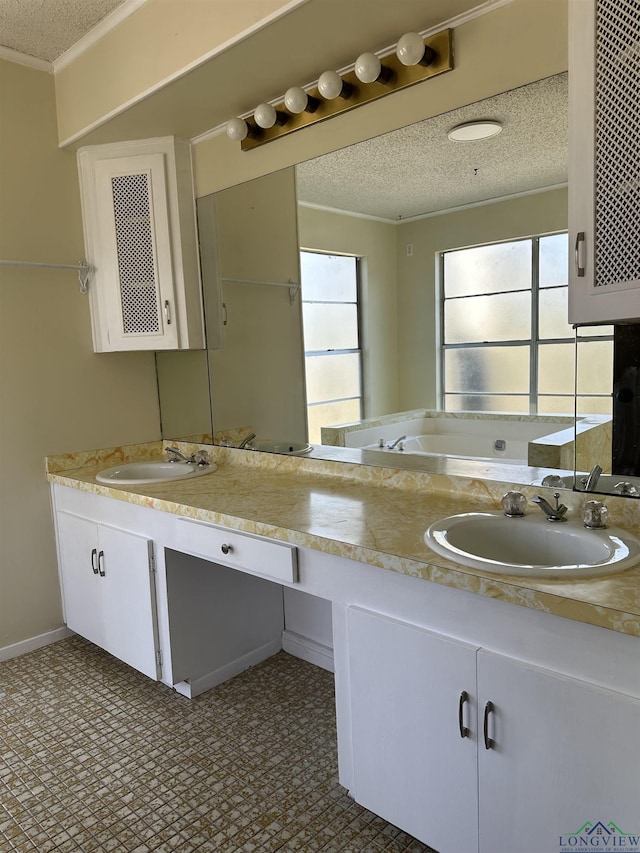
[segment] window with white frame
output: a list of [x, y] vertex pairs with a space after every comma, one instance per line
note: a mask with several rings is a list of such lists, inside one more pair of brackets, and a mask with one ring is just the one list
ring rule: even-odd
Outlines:
[[610, 413], [613, 348], [611, 327], [581, 328], [577, 341], [573, 328], [567, 323], [568, 272], [568, 235], [564, 232], [443, 252], [440, 257], [441, 303], [441, 407], [447, 411], [506, 412], [532, 414], [574, 414], [576, 359], [580, 381], [577, 404], [578, 413]]
[[312, 443], [321, 443], [321, 428], [359, 420], [362, 415], [362, 392], [358, 292], [358, 257], [302, 251], [300, 255], [302, 305], [308, 425], [308, 440]]

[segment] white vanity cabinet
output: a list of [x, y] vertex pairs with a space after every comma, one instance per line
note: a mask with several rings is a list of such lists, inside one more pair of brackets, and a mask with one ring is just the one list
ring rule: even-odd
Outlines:
[[569, 270], [569, 322], [579, 324], [602, 323], [640, 318], [640, 177], [638, 171], [640, 156], [640, 65], [638, 59], [640, 27], [637, 5], [623, 0], [569, 0], [569, 229], [574, 253]]
[[88, 262], [94, 269], [89, 286], [94, 346], [95, 351], [191, 349], [204, 347], [204, 330], [190, 146], [188, 141], [170, 137], [84, 147], [78, 153], [85, 244]]
[[351, 703], [354, 799], [443, 853], [520, 853], [558, 849], [559, 837], [577, 833], [586, 821], [614, 822], [624, 833], [637, 831], [640, 809], [639, 766], [640, 756], [640, 700], [464, 643], [368, 610], [352, 607], [347, 614]]
[[147, 537], [60, 510], [56, 517], [60, 572], [66, 625], [71, 629], [153, 679], [159, 679], [159, 665], [153, 555], [153, 542]]

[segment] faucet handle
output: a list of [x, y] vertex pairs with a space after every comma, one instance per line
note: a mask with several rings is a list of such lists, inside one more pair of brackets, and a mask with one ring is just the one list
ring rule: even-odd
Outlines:
[[583, 524], [585, 528], [592, 529], [602, 529], [607, 527], [606, 522], [608, 515], [608, 509], [601, 501], [595, 500], [587, 500], [583, 507]]
[[524, 494], [516, 491], [509, 491], [501, 498], [501, 503], [504, 513], [508, 517], [517, 517], [524, 516], [528, 501]]

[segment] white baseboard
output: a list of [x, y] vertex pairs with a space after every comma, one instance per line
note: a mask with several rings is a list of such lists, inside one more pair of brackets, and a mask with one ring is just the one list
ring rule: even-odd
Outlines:
[[330, 647], [304, 636], [285, 629], [282, 633], [282, 646], [283, 650], [294, 656], [320, 667], [334, 673], [334, 666], [333, 649]]
[[14, 658], [35, 650], [63, 639], [67, 637], [72, 636], [73, 632], [65, 626], [59, 628], [34, 637], [29, 638], [20, 642], [0, 648], [0, 662]]
[[282, 645], [278, 639], [259, 647], [216, 670], [194, 679], [177, 683], [173, 686], [177, 692], [189, 698], [194, 698], [209, 689], [224, 682], [247, 669], [265, 660], [280, 651]]

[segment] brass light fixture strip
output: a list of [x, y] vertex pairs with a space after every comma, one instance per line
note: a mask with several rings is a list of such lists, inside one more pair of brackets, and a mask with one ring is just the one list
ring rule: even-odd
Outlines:
[[327, 101], [319, 94], [317, 86], [308, 91], [308, 95], [319, 102], [314, 112], [305, 112], [298, 114], [290, 114], [282, 102], [274, 107], [278, 113], [287, 116], [286, 124], [277, 124], [269, 129], [260, 129], [252, 118], [246, 119], [251, 134], [241, 142], [241, 150], [250, 150], [300, 129], [378, 99], [394, 92], [453, 69], [453, 56], [452, 29], [446, 29], [424, 40], [425, 45], [435, 52], [435, 56], [429, 65], [404, 66], [394, 53], [381, 58], [382, 66], [391, 70], [391, 77], [385, 82], [362, 83], [356, 76], [354, 71], [345, 74], [341, 79], [352, 88], [348, 98], [339, 97]]

